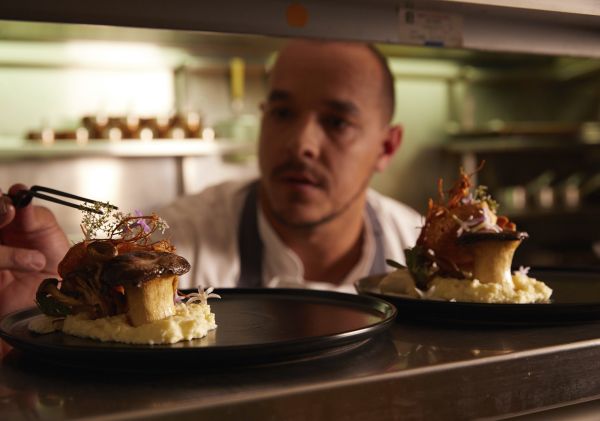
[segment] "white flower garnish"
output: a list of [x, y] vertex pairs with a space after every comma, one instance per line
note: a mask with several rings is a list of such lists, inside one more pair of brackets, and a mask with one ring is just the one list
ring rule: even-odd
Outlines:
[[503, 230], [494, 222], [494, 215], [486, 206], [479, 213], [481, 215], [475, 218], [472, 214], [465, 222], [453, 214], [452, 217], [458, 223], [459, 227], [457, 231], [457, 237], [459, 237], [466, 232], [476, 232], [483, 231], [499, 233]]
[[221, 298], [221, 296], [217, 294], [213, 293], [214, 289], [213, 287], [210, 287], [205, 290], [200, 286], [198, 286], [198, 293], [191, 293], [186, 295], [187, 300], [186, 303], [187, 305], [194, 303], [199, 302], [204, 305], [206, 305], [209, 298]]

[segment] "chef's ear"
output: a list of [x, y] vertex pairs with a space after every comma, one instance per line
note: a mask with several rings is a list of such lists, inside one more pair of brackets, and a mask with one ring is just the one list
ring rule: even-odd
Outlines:
[[381, 153], [376, 162], [375, 169], [377, 171], [382, 171], [386, 168], [396, 152], [400, 146], [402, 141], [403, 131], [403, 127], [400, 125], [391, 125], [387, 130], [387, 134], [382, 144], [382, 149]]

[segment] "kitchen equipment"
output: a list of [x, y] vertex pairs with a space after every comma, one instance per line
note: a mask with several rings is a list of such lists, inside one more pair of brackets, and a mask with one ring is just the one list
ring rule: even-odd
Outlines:
[[86, 198], [58, 190], [46, 187], [36, 185], [31, 187], [29, 190], [20, 190], [13, 194], [8, 195], [11, 199], [15, 207], [20, 208], [27, 206], [34, 197], [81, 210], [100, 214], [104, 213], [100, 210], [96, 209], [80, 204], [69, 202], [50, 195], [60, 196], [80, 201], [84, 203], [95, 205], [96, 204], [100, 204], [111, 209], [118, 209], [118, 207], [109, 204]]
[[544, 172], [526, 184], [525, 189], [532, 198], [534, 203], [539, 207], [545, 209], [552, 208], [555, 203], [554, 190], [552, 184], [556, 177], [554, 171], [549, 170]]
[[259, 131], [259, 118], [254, 114], [244, 112], [245, 102], [245, 61], [241, 58], [235, 57], [230, 60], [230, 74], [231, 116], [217, 123], [215, 129], [219, 137], [241, 142], [252, 142], [257, 140]]
[[582, 173], [576, 172], [568, 177], [564, 180], [557, 186], [557, 190], [561, 198], [563, 206], [567, 208], [574, 209], [579, 207], [581, 202], [581, 198], [580, 187], [583, 181], [584, 177]]

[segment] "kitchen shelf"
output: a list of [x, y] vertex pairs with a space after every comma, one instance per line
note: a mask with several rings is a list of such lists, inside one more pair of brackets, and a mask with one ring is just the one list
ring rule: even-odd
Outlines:
[[572, 208], [564, 207], [538, 208], [528, 208], [520, 210], [512, 209], [501, 210], [500, 214], [504, 214], [510, 218], [520, 220], [530, 219], [534, 220], [542, 218], [565, 218], [572, 217], [581, 218], [590, 217], [597, 218], [600, 213], [600, 205], [580, 205], [582, 206]]
[[72, 141], [57, 141], [50, 145], [44, 145], [40, 143], [28, 142], [6, 146], [0, 146], [0, 161], [10, 161], [22, 159], [36, 159], [86, 157], [175, 157], [198, 156], [211, 156], [233, 154], [243, 154], [255, 152], [255, 142], [237, 142], [219, 139], [212, 141], [198, 139], [178, 140], [157, 139], [152, 141], [130, 140], [125, 140], [114, 142], [103, 140], [90, 140], [85, 144], [79, 145]]
[[586, 142], [578, 140], [577, 138], [528, 136], [496, 136], [492, 137], [473, 137], [468, 139], [453, 140], [449, 140], [444, 147], [447, 152], [456, 153], [483, 153], [506, 152], [525, 151], [534, 150], [551, 152], [556, 150], [567, 151], [577, 151], [600, 148], [600, 142]]
[[600, 122], [593, 121], [572, 123], [564, 122], [511, 122], [507, 123], [500, 121], [468, 130], [461, 130], [453, 126], [448, 127], [449, 140], [445, 149], [450, 152], [462, 153], [467, 152], [508, 152], [526, 150], [547, 150], [551, 152], [557, 150], [566, 150], [575, 151], [600, 146]]

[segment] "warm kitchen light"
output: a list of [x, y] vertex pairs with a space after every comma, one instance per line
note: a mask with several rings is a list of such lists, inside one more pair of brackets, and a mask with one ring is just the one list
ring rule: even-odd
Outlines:
[[113, 127], [109, 129], [108, 134], [109, 141], [113, 142], [117, 142], [121, 140], [122, 138], [122, 133], [121, 129], [116, 127]]
[[54, 132], [51, 128], [44, 128], [41, 133], [41, 138], [42, 144], [46, 145], [50, 145], [53, 144], [55, 139]]
[[161, 47], [147, 43], [86, 41], [71, 41], [58, 43], [46, 42], [24, 42], [3, 40], [0, 44], [0, 57], [4, 63], [22, 64], [31, 63], [61, 64], [68, 66], [85, 66], [97, 68], [113, 68], [118, 67], [125, 68], [172, 67], [179, 64], [186, 56], [180, 49]]
[[186, 134], [183, 128], [179, 127], [175, 127], [172, 131], [171, 137], [174, 139], [176, 139], [180, 140], [185, 139], [186, 135]]
[[201, 122], [201, 119], [199, 114], [194, 112], [189, 112], [187, 115], [187, 125], [191, 127], [195, 128], [199, 126]]
[[80, 145], [83, 145], [88, 143], [89, 137], [89, 131], [84, 127], [78, 127], [76, 131], [76, 143]]
[[211, 128], [204, 128], [202, 132], [202, 140], [207, 141], [214, 141], [215, 137], [215, 133], [213, 129]]
[[65, 43], [65, 55], [70, 63], [76, 63], [82, 65], [91, 65], [101, 67], [111, 66], [124, 67], [162, 67], [169, 66], [178, 60], [178, 55], [177, 51], [168, 51], [151, 44], [139, 43], [113, 42], [83, 41], [74, 41]]
[[122, 196], [123, 169], [119, 162], [114, 160], [101, 158], [99, 159], [81, 160], [74, 170], [73, 177], [77, 183], [73, 190], [84, 196], [98, 200], [107, 201], [114, 203]]
[[143, 141], [150, 141], [154, 138], [154, 134], [152, 130], [149, 128], [143, 128], [140, 133], [140, 139]]
[[[173, 107], [175, 100], [173, 69], [189, 58], [188, 54], [177, 48], [161, 46], [148, 43], [76, 41], [50, 42], [26, 42], [1, 40], [0, 45], [0, 61], [4, 65], [0, 79], [0, 109], [5, 110], [2, 131], [6, 133], [21, 133], [35, 122], [43, 120], [51, 122], [54, 129], [66, 129], [59, 124], [66, 121], [75, 121], [84, 115], [97, 116], [99, 124], [108, 117], [123, 115], [147, 116], [167, 115]], [[89, 136], [99, 136], [95, 132]]]

